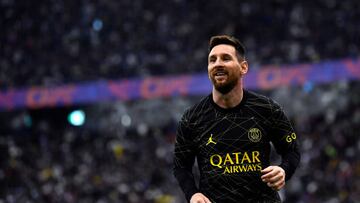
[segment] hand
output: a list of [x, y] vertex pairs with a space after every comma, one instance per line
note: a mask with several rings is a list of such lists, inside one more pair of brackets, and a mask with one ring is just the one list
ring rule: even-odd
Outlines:
[[211, 203], [209, 199], [204, 195], [201, 193], [195, 193], [191, 198], [190, 203]]
[[278, 166], [269, 166], [260, 172], [264, 174], [261, 177], [262, 181], [266, 183], [270, 187], [274, 190], [278, 191], [279, 190], [285, 186], [285, 170]]

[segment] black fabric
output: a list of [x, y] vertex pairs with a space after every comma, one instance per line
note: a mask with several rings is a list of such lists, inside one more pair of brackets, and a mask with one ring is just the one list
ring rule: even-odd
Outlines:
[[[272, 142], [278, 154], [280, 154], [282, 159], [281, 167], [286, 171], [286, 181], [290, 179], [299, 163], [300, 155], [297, 144], [297, 136], [290, 122], [278, 104], [266, 97], [249, 91], [244, 90], [244, 97], [239, 105], [230, 109], [224, 109], [215, 104], [212, 99], [212, 94], [206, 97], [185, 112], [178, 126], [174, 154], [174, 173], [188, 201], [195, 192], [202, 192], [213, 202], [281, 202], [278, 194], [261, 181], [261, 170], [269, 166], [269, 159], [271, 147], [270, 142]], [[200, 173], [199, 187], [196, 186], [192, 170], [196, 157], [198, 162]]]

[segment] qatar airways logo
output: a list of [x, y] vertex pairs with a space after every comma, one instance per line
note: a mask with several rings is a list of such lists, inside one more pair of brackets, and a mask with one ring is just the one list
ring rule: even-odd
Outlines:
[[261, 171], [262, 169], [261, 162], [259, 157], [261, 152], [257, 151], [250, 151], [248, 152], [244, 151], [246, 152], [241, 152], [227, 153], [224, 155], [217, 154], [213, 154], [210, 158], [210, 164], [213, 166], [224, 170], [222, 174], [228, 174], [237, 173], [250, 172]]

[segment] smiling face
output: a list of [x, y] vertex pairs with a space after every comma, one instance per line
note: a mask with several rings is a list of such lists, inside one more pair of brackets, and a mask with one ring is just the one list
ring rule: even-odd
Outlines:
[[235, 47], [225, 44], [220, 44], [214, 47], [213, 47], [208, 57], [208, 75], [216, 90], [223, 94], [230, 92], [238, 83], [243, 74], [247, 73], [247, 62], [243, 60], [239, 61], [237, 56]]

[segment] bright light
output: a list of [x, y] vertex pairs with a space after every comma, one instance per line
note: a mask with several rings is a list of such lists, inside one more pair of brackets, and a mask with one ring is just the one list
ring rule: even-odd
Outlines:
[[103, 25], [103, 23], [101, 19], [95, 19], [93, 22], [92, 26], [95, 31], [100, 31], [102, 29]]
[[76, 126], [80, 126], [84, 124], [85, 120], [85, 115], [84, 111], [80, 110], [76, 110], [72, 112], [71, 112], [68, 117], [68, 120], [70, 124]]
[[121, 117], [121, 122], [123, 126], [128, 127], [131, 125], [131, 119], [129, 115], [126, 114]]

